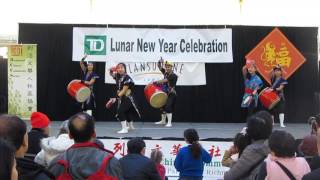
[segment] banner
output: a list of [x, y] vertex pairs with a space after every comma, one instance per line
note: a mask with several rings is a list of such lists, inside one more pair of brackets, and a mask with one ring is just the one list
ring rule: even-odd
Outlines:
[[[200, 85], [206, 85], [205, 63], [178, 63], [174, 63], [173, 71], [177, 74], [178, 78], [177, 85], [193, 86]], [[156, 62], [141, 62], [139, 63], [125, 63], [127, 68], [127, 72], [129, 76], [133, 79], [136, 85], [145, 85], [150, 83], [164, 78], [163, 74], [159, 70]], [[111, 67], [113, 67], [118, 63], [106, 61], [105, 76], [105, 83], [111, 84], [115, 84], [115, 80], [109, 75], [109, 71]]]
[[16, 115], [24, 119], [29, 119], [32, 112], [37, 110], [37, 84], [36, 77], [37, 45], [12, 45], [8, 47], [8, 113], [11, 114]]
[[[200, 141], [200, 143], [205, 150], [212, 156], [212, 162], [208, 164], [205, 164], [204, 169], [203, 176], [203, 180], [223, 179], [224, 174], [229, 168], [222, 166], [221, 162], [224, 152], [229, 149], [233, 142], [208, 141]], [[163, 159], [162, 163], [166, 169], [166, 176], [168, 176], [170, 180], [177, 180], [179, 175], [174, 166], [174, 161], [179, 150], [181, 148], [187, 145], [184, 141], [154, 140], [145, 140], [146, 146], [146, 151], [145, 156], [150, 157], [152, 149], [160, 149], [163, 153]], [[121, 158], [127, 154], [127, 144], [128, 140], [120, 139], [100, 139], [104, 144], [106, 148], [114, 152], [117, 158]]]
[[276, 65], [280, 65], [283, 70], [283, 75], [286, 80], [306, 61], [305, 58], [296, 48], [286, 37], [278, 28], [276, 28], [271, 32], [252, 50], [245, 56], [246, 60], [251, 60], [255, 61], [255, 63], [259, 72], [266, 81], [271, 85], [270, 73]]
[[85, 54], [89, 55], [88, 58], [89, 61], [94, 61], [139, 62], [156, 62], [161, 56], [171, 61], [178, 62], [196, 62], [219, 63], [233, 63], [232, 46], [232, 29], [171, 29], [149, 28], [73, 28], [73, 61], [79, 61]]

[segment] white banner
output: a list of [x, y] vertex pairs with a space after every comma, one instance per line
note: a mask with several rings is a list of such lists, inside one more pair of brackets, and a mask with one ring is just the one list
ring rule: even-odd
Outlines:
[[[204, 169], [203, 175], [205, 180], [212, 180], [223, 179], [224, 173], [230, 168], [223, 167], [221, 163], [224, 152], [232, 145], [232, 142], [208, 141], [201, 141], [200, 143], [204, 149], [206, 149], [208, 153], [212, 156], [212, 162], [208, 164], [205, 164]], [[166, 169], [166, 175], [171, 179], [178, 179], [179, 174], [176, 170], [174, 166], [174, 161], [176, 157], [178, 150], [182, 147], [187, 145], [184, 141], [158, 140], [145, 140], [146, 144], [146, 156], [150, 158], [151, 150], [154, 149], [160, 149], [163, 153], [163, 159], [162, 163]], [[104, 144], [106, 148], [114, 152], [116, 157], [120, 158], [127, 154], [127, 144], [128, 140], [118, 139], [100, 139]]]
[[171, 61], [178, 62], [196, 62], [219, 63], [233, 63], [232, 46], [232, 29], [171, 29], [148, 28], [73, 28], [73, 60], [78, 61], [86, 54], [88, 54], [88, 61], [95, 61], [140, 62], [157, 62], [160, 56]]
[[[174, 71], [178, 77], [177, 85], [186, 85], [190, 86], [195, 85], [193, 86], [200, 85], [206, 85], [205, 63], [174, 63]], [[163, 75], [158, 68], [156, 62], [142, 62], [138, 63], [126, 63], [127, 71], [128, 75], [133, 79], [136, 85], [145, 85], [158, 80], [163, 79]], [[117, 64], [116, 62], [110, 62], [106, 62], [105, 75], [105, 83], [111, 84], [115, 84], [115, 80], [109, 75], [109, 69]]]

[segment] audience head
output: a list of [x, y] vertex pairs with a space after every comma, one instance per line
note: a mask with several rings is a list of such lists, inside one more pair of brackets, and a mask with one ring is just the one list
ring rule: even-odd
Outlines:
[[269, 146], [272, 154], [277, 157], [294, 157], [295, 155], [296, 146], [295, 145], [295, 140], [293, 136], [289, 133], [285, 131], [275, 130], [271, 135], [269, 139]]
[[151, 153], [150, 159], [156, 163], [156, 164], [160, 164], [162, 160], [163, 156], [163, 153], [158, 149], [153, 149]]
[[190, 147], [192, 155], [194, 159], [199, 159], [201, 154], [201, 146], [198, 141], [199, 141], [199, 136], [196, 130], [191, 128], [192, 129], [186, 129], [184, 132], [184, 138], [187, 143], [191, 145]]
[[44, 134], [49, 135], [49, 126], [51, 122], [47, 115], [43, 114], [45, 113], [37, 112], [33, 112], [31, 115], [30, 119], [31, 127], [34, 129], [42, 129], [44, 133]]
[[320, 114], [317, 114], [317, 115], [309, 117], [308, 122], [310, 124], [311, 128], [311, 134], [312, 134], [316, 135], [318, 130], [320, 127]]
[[127, 142], [128, 154], [140, 154], [144, 155], [145, 153], [145, 151], [146, 145], [143, 139], [137, 137], [132, 139]]
[[86, 113], [82, 112], [76, 114], [70, 118], [68, 123], [69, 131], [69, 135], [71, 139], [74, 139], [75, 143], [79, 143], [91, 141], [95, 138], [96, 134], [95, 133], [95, 125], [94, 118]]
[[26, 123], [18, 117], [17, 116], [7, 115], [0, 115], [0, 138], [2, 138], [6, 140], [11, 143], [14, 147], [16, 152], [16, 156], [19, 157], [23, 157], [26, 152], [27, 152], [28, 148], [28, 139]]
[[299, 148], [298, 146], [300, 152], [303, 153], [304, 156], [312, 156], [312, 157], [317, 155], [318, 153], [317, 143], [317, 139], [316, 135], [309, 135], [305, 137], [304, 138], [299, 146]]
[[237, 133], [233, 141], [234, 146], [239, 154], [239, 158], [240, 157], [243, 151], [246, 147], [247, 146], [250, 144], [250, 140], [246, 134], [244, 133]]
[[16, 167], [15, 156], [15, 150], [12, 144], [1, 138], [0, 139], [0, 179], [5, 180], [7, 179], [16, 180], [18, 179], [18, 175]]
[[59, 132], [58, 135], [65, 134], [69, 134], [69, 127], [68, 126], [69, 120], [66, 120], [62, 122], [59, 128]]
[[268, 139], [272, 131], [272, 126], [273, 128], [272, 121], [272, 117], [270, 113], [266, 111], [260, 111], [251, 116], [247, 119], [247, 133], [250, 140], [255, 140], [253, 141], [259, 140], [263, 140]]

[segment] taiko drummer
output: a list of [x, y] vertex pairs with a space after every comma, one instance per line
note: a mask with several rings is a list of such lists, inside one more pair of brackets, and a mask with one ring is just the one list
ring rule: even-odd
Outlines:
[[263, 82], [260, 77], [256, 74], [257, 69], [254, 61], [253, 60], [249, 60], [245, 63], [247, 64], [242, 68], [243, 77], [244, 79], [245, 91], [241, 105], [242, 108], [247, 108], [248, 110], [248, 116], [252, 115], [255, 111], [257, 107], [258, 103], [258, 90], [263, 86]]
[[276, 92], [280, 98], [280, 102], [271, 110], [273, 117], [279, 117], [280, 125], [281, 127], [285, 127], [284, 122], [285, 103], [284, 89], [285, 87], [288, 83], [283, 77], [283, 70], [280, 65], [276, 65], [271, 72], [270, 76], [272, 87], [271, 85], [270, 90], [272, 90]]
[[134, 86], [134, 82], [131, 77], [127, 74], [126, 67], [127, 66], [123, 63], [119, 63], [114, 70], [110, 69], [110, 75], [115, 79], [117, 88], [117, 100], [118, 104], [117, 109], [117, 116], [116, 114], [117, 119], [121, 122], [121, 125], [122, 129], [116, 133], [124, 134], [122, 133], [128, 133], [128, 130], [134, 130], [133, 121], [141, 118], [140, 113], [134, 99], [133, 94]]
[[[168, 93], [168, 98], [166, 104], [160, 109], [161, 111], [161, 121], [154, 123], [157, 124], [163, 124], [161, 125], [167, 124], [164, 126], [168, 127], [172, 127], [172, 114], [174, 110], [177, 95], [175, 89], [178, 78], [178, 77], [173, 71], [173, 63], [168, 61], [163, 62], [162, 58], [158, 61], [158, 67], [164, 76], [164, 79], [155, 82], [156, 84], [160, 84], [163, 85], [163, 90]], [[165, 68], [163, 68], [163, 63], [164, 63]], [[166, 124], [166, 119], [168, 120]]]
[[91, 62], [85, 62], [84, 60], [86, 59], [87, 55], [86, 55], [81, 59], [80, 64], [80, 65], [83, 75], [81, 82], [82, 83], [89, 87], [91, 91], [90, 97], [84, 102], [83, 102], [81, 107], [82, 109], [82, 111], [86, 111], [88, 114], [92, 115], [92, 111], [96, 108], [96, 105], [94, 93], [93, 88], [94, 90], [94, 85], [96, 81], [99, 77], [94, 71], [94, 64]]

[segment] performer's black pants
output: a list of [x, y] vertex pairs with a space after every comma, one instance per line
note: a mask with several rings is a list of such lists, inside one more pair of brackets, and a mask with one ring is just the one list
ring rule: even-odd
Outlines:
[[95, 101], [94, 95], [91, 94], [89, 99], [81, 104], [81, 107], [82, 111], [93, 110], [94, 110], [96, 106]]
[[117, 111], [119, 121], [126, 121], [130, 122], [134, 120], [139, 119], [139, 116], [136, 110], [131, 101], [128, 97], [122, 97], [121, 100], [121, 102]]
[[169, 93], [167, 101], [165, 106], [161, 108], [163, 113], [172, 113], [174, 110], [176, 100], [176, 96], [178, 96], [174, 93]]
[[285, 112], [285, 100], [283, 100], [282, 97], [280, 101], [273, 109], [272, 108], [270, 113], [275, 117], [278, 117], [279, 115], [280, 114]]

